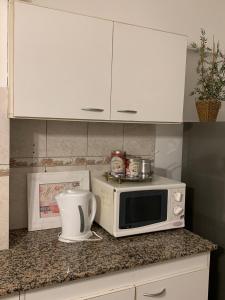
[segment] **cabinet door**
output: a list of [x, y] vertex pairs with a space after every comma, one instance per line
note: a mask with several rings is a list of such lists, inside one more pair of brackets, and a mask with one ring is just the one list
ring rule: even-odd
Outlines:
[[139, 286], [136, 289], [136, 300], [153, 299], [157, 299], [159, 298], [163, 300], [208, 300], [208, 270], [203, 270], [178, 276], [163, 280], [162, 280]]
[[187, 42], [186, 37], [182, 36], [135, 26], [116, 23], [114, 30], [113, 57], [112, 82], [112, 102], [111, 118], [115, 120], [140, 121], [173, 122], [181, 122], [183, 118], [184, 85], [185, 77], [186, 54]]
[[76, 119], [109, 119], [110, 107], [111, 71], [112, 49], [112, 32], [113, 24], [112, 22], [36, 6], [21, 2], [15, 2], [14, 13], [14, 77], [13, 81], [14, 91], [14, 109], [13, 113], [15, 117], [53, 118]]

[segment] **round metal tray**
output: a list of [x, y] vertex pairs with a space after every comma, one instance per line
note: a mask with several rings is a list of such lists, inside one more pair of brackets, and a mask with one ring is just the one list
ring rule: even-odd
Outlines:
[[138, 177], [132, 178], [124, 176], [120, 176], [116, 177], [111, 174], [110, 172], [106, 172], [103, 176], [105, 177], [107, 181], [110, 181], [111, 180], [119, 183], [120, 184], [124, 182], [151, 182], [152, 180], [153, 171], [148, 177], [144, 178]]

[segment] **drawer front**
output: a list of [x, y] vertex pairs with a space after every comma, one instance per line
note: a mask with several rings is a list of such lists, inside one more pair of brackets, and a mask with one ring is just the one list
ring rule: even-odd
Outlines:
[[129, 289], [123, 290], [116, 292], [109, 293], [102, 295], [100, 295], [96, 297], [87, 298], [83, 298], [81, 299], [90, 300], [135, 300], [135, 288], [131, 288]]
[[[17, 295], [11, 296], [0, 297], [1, 300], [20, 300], [20, 297], [18, 293]], [[22, 297], [21, 299], [23, 299]]]
[[[66, 292], [62, 293], [60, 297], [56, 299], [67, 300], [135, 300], [135, 288], [133, 287], [127, 288], [129, 287], [120, 289], [114, 290], [106, 291], [100, 291], [92, 295], [86, 296], [85, 297], [85, 289], [82, 294], [84, 294], [83, 296], [80, 296], [76, 295], [80, 293], [80, 289], [74, 290], [72, 294], [72, 292]], [[33, 292], [29, 292], [23, 295], [24, 296], [19, 299], [26, 300], [35, 300], [39, 299], [48, 300], [55, 300], [56, 298], [54, 294], [53, 294], [48, 290], [37, 290]], [[89, 293], [91, 292], [86, 289], [86, 295], [88, 295], [88, 291]]]
[[158, 299], [167, 300], [208, 300], [208, 270], [202, 270], [174, 277], [167, 279], [157, 281], [142, 285], [136, 287], [136, 300]]

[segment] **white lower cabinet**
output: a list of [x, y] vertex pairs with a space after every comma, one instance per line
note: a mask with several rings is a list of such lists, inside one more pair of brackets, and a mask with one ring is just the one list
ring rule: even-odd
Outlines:
[[[208, 300], [208, 283], [209, 271], [210, 253], [201, 254], [179, 259], [170, 260], [164, 263], [158, 263], [133, 269], [96, 276], [90, 278], [77, 280], [77, 281], [29, 291], [25, 293], [20, 293], [20, 300], [109, 300], [142, 300], [147, 299], [178, 300]], [[6, 300], [9, 298], [0, 298]], [[15, 299], [19, 300], [19, 296]]]
[[150, 299], [159, 298], [165, 300], [206, 300], [208, 292], [208, 274], [203, 270], [173, 277], [162, 280], [160, 280], [142, 285], [136, 287], [136, 300], [142, 300], [150, 298]]

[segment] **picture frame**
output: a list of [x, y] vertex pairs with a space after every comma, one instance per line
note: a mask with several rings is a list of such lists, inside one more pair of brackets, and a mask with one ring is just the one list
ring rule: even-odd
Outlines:
[[89, 170], [83, 170], [81, 171], [55, 172], [37, 173], [33, 173], [27, 174], [27, 187], [28, 209], [28, 231], [32, 231], [39, 230], [61, 227], [61, 220], [58, 207], [56, 202], [54, 198], [56, 194], [57, 194], [67, 189], [90, 190]]

